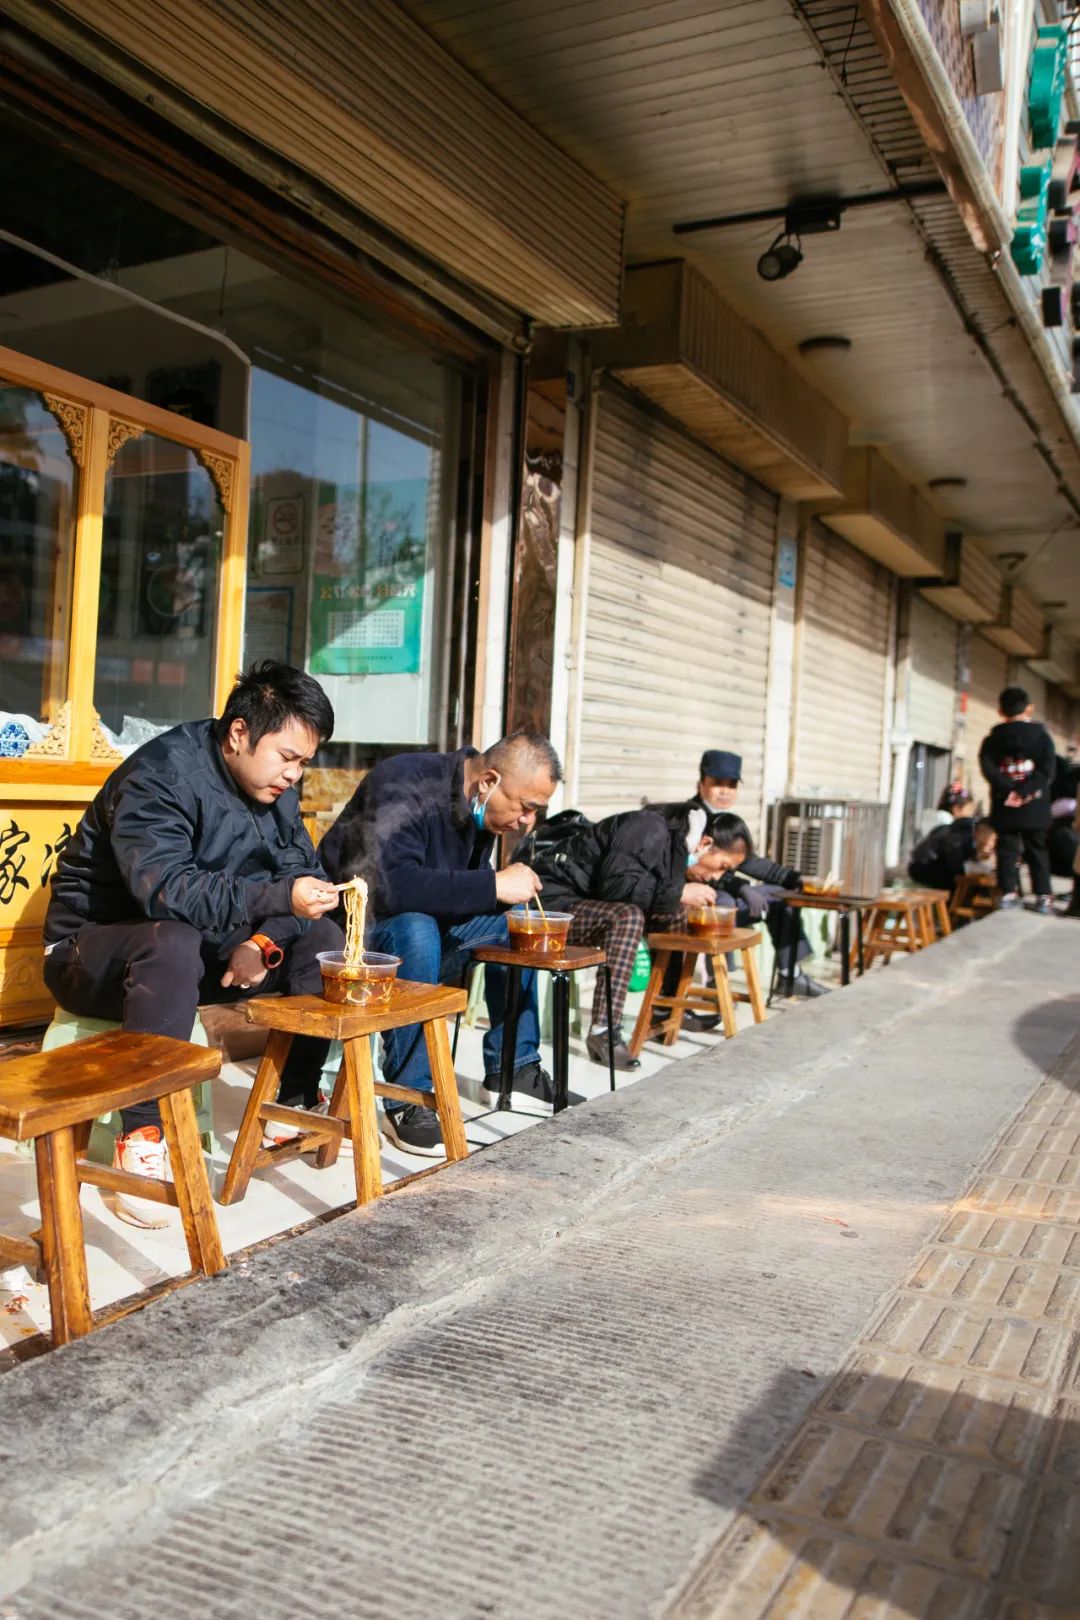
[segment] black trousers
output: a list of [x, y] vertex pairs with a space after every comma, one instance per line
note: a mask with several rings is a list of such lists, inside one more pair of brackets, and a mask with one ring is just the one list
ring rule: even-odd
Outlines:
[[[56, 945], [45, 959], [44, 976], [49, 991], [64, 1010], [80, 1016], [119, 1021], [125, 1030], [189, 1040], [199, 1004], [236, 1002], [275, 991], [290, 995], [320, 992], [321, 978], [316, 952], [342, 950], [343, 933], [336, 923], [325, 917], [310, 924], [305, 932], [285, 947], [285, 960], [257, 986], [246, 990], [220, 985], [227, 965], [192, 926], [182, 922], [142, 920], [103, 925], [87, 924], [77, 935]], [[310, 1037], [295, 1037], [283, 1073], [278, 1100], [313, 1106], [318, 1097], [318, 1080], [330, 1043]], [[124, 1131], [160, 1124], [159, 1105], [153, 1100], [122, 1111]]]
[[1043, 828], [999, 830], [997, 836], [997, 863], [998, 885], [1003, 894], [1019, 892], [1019, 866], [1022, 859], [1028, 865], [1033, 891], [1037, 896], [1050, 895], [1052, 891], [1049, 855], [1047, 845], [1047, 830]]

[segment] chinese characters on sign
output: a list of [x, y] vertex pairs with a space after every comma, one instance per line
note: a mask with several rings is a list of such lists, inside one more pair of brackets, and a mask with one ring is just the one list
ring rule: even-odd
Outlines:
[[427, 565], [428, 479], [415, 479], [353, 486], [323, 484], [320, 489], [317, 536], [310, 613], [311, 650], [309, 668], [313, 674], [339, 675], [416, 673], [420, 671], [423, 600]]
[[30, 835], [19, 827], [13, 818], [6, 829], [0, 830], [0, 904], [9, 904], [19, 888], [29, 889], [29, 881], [22, 874], [26, 861], [25, 846], [30, 842]]

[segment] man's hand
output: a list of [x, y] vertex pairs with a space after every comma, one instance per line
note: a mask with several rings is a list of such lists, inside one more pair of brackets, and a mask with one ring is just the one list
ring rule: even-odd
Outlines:
[[325, 879], [309, 875], [298, 878], [293, 882], [291, 889], [291, 908], [295, 916], [309, 920], [316, 920], [336, 908], [339, 902], [338, 891]]
[[521, 863], [515, 863], [496, 873], [496, 894], [499, 901], [505, 904], [522, 904], [532, 900], [542, 887], [539, 877], [531, 868]]
[[745, 909], [750, 918], [755, 921], [761, 920], [767, 912], [770, 902], [770, 897], [766, 891], [765, 886], [751, 884], [744, 889], [739, 898], [739, 902]]
[[254, 987], [261, 983], [268, 973], [260, 948], [250, 940], [234, 948], [230, 955], [227, 969], [221, 980], [222, 987], [235, 986], [242, 989]]
[[1035, 795], [1022, 796], [1017, 790], [1012, 790], [1004, 801], [1005, 807], [1012, 808], [1020, 808], [1031, 802]]
[[704, 883], [689, 881], [684, 885], [681, 896], [682, 905], [689, 907], [716, 905], [716, 894], [712, 887]]

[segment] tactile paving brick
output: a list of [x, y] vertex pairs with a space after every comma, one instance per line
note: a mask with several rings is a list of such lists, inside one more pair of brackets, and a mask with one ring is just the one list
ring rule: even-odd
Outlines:
[[1080, 1620], [1080, 1099], [1072, 1056], [1066, 1072], [1042, 1085], [998, 1141], [903, 1283], [889, 1295], [844, 1367], [748, 1500], [748, 1509], [701, 1566], [670, 1612], [670, 1620]]

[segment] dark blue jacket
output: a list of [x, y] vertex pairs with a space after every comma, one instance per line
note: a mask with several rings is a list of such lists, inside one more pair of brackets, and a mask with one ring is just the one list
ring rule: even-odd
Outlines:
[[318, 855], [334, 882], [359, 874], [369, 882], [376, 918], [418, 911], [449, 923], [497, 911], [494, 870], [489, 864], [495, 838], [475, 827], [464, 793], [464, 763], [478, 751], [470, 748], [450, 754], [402, 754], [380, 762], [363, 780], [339, 818], [320, 843]]
[[110, 774], [81, 820], [55, 871], [44, 932], [47, 945], [75, 935], [86, 923], [105, 924], [145, 918], [188, 922], [224, 954], [259, 928], [281, 944], [300, 935], [308, 925], [291, 913], [291, 884], [298, 876], [322, 872], [301, 818], [297, 794], [290, 788], [273, 805], [261, 806], [241, 795], [226, 767], [211, 719], [174, 727], [139, 748]]

